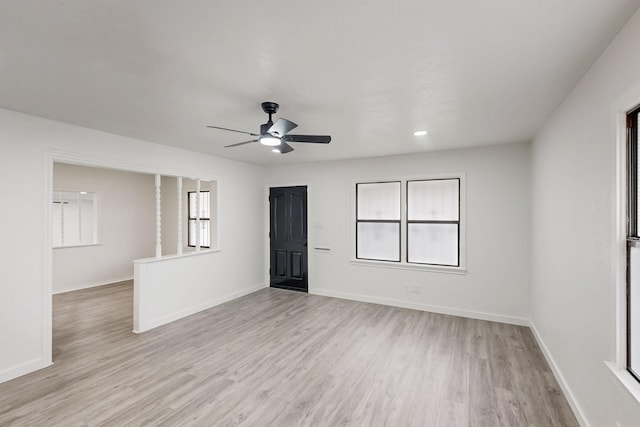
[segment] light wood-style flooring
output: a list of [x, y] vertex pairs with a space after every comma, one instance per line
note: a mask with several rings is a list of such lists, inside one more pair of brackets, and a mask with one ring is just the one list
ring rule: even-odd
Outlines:
[[578, 426], [575, 419], [529, 329], [523, 327], [271, 289], [265, 289], [138, 336], [132, 333], [132, 285], [128, 282], [54, 296], [54, 366], [0, 385], [0, 426], [193, 426], [301, 426], [526, 426]]

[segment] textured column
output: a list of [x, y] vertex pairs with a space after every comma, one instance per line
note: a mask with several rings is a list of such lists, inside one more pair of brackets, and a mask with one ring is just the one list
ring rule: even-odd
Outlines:
[[200, 232], [200, 200], [201, 180], [197, 178], [196, 183], [196, 230], [195, 235], [196, 251], [201, 251]]
[[159, 258], [162, 256], [161, 235], [161, 177], [158, 173], [155, 176], [155, 197], [156, 219], [156, 248], [155, 246], [156, 257]]
[[64, 216], [65, 211], [64, 208], [64, 194], [61, 190], [59, 193], [60, 207], [60, 216], [61, 238], [61, 246], [65, 246], [65, 230], [64, 223], [65, 225]]
[[78, 192], [77, 195], [77, 204], [78, 226], [78, 244], [81, 245], [83, 244], [83, 240], [82, 237], [83, 233], [82, 220], [82, 203], [81, 196], [82, 192]]
[[183, 208], [182, 185], [182, 177], [177, 177], [177, 210], [177, 254], [182, 256], [183, 250], [183, 228], [182, 224], [183, 218]]

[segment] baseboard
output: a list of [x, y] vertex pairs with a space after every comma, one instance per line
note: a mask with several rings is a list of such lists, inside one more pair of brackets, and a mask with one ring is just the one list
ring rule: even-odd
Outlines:
[[264, 283], [260, 283], [260, 284], [210, 300], [205, 302], [153, 320], [143, 321], [141, 327], [132, 331], [135, 333], [142, 333], [158, 327], [197, 313], [211, 308], [224, 303], [260, 290], [268, 286]]
[[586, 417], [582, 409], [570, 388], [562, 373], [541, 336], [534, 323], [530, 320], [529, 326], [537, 343], [541, 350], [562, 390], [562, 391], [570, 406], [580, 426], [585, 427], [589, 427], [591, 426]]
[[365, 295], [341, 292], [331, 290], [315, 288], [310, 288], [308, 293], [318, 295], [338, 298], [404, 308], [469, 318], [523, 326], [530, 326], [530, 320], [525, 318], [474, 311], [442, 306], [438, 306], [385, 298], [374, 297]]
[[44, 359], [37, 359], [0, 372], [0, 383], [6, 382], [16, 378], [30, 373], [47, 367], [53, 364], [49, 361], [45, 361]]
[[60, 289], [54, 290], [53, 289], [52, 294], [58, 294], [75, 291], [112, 284], [126, 281], [133, 280], [133, 276], [128, 276], [126, 277], [116, 278], [78, 286]]

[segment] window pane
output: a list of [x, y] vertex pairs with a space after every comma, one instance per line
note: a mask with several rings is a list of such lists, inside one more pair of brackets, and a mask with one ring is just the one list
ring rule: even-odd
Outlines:
[[[64, 200], [62, 204], [63, 224], [63, 236], [64, 246], [74, 246], [80, 244], [80, 223], [78, 197], [77, 193], [64, 193]], [[68, 195], [73, 194], [73, 199]]]
[[188, 212], [189, 218], [196, 218], [197, 209], [196, 208], [196, 194], [198, 193], [193, 192], [189, 192], [188, 195], [188, 204], [189, 204], [188, 208]]
[[94, 193], [87, 193], [89, 194], [81, 195], [80, 203], [81, 203], [80, 209], [81, 217], [80, 244], [95, 244], [94, 221], [95, 216], [94, 207]]
[[208, 192], [201, 192], [200, 195], [200, 218], [209, 218], [210, 216], [210, 193]]
[[[199, 243], [201, 247], [210, 247], [210, 221], [200, 219], [200, 239]], [[196, 220], [188, 220], [188, 245], [195, 247], [196, 245]]]
[[53, 192], [52, 217], [52, 246], [56, 247], [62, 245], [62, 225], [61, 208], [62, 210], [61, 200], [60, 196], [58, 192]]
[[361, 222], [357, 224], [357, 258], [378, 260], [395, 261], [400, 261], [400, 245], [399, 241], [400, 235], [400, 227], [399, 223], [365, 223]]
[[631, 246], [630, 251], [630, 269], [629, 304], [629, 324], [631, 341], [628, 344], [630, 357], [629, 366], [636, 374], [640, 374], [640, 249]]
[[96, 233], [96, 193], [90, 192], [72, 192], [54, 191], [52, 194], [53, 205], [52, 206], [52, 245], [55, 247], [95, 244], [97, 240]]
[[400, 220], [400, 182], [390, 182], [388, 183], [375, 183], [357, 184], [357, 219], [369, 219]]
[[408, 242], [408, 262], [443, 265], [458, 266], [458, 224], [409, 224], [407, 236]]
[[188, 245], [191, 246], [195, 246], [196, 244], [196, 220], [189, 220], [188, 223]]
[[440, 220], [459, 221], [459, 179], [449, 179], [446, 180], [409, 181], [407, 191], [407, 214], [409, 220]]
[[210, 235], [209, 231], [210, 227], [210, 221], [206, 220], [201, 220], [200, 223], [200, 227], [201, 231], [200, 236], [200, 245], [204, 247], [209, 247], [210, 245]]

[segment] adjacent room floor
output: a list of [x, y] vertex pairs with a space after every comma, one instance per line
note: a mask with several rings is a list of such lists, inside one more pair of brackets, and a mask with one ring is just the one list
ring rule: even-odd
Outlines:
[[316, 425], [459, 426], [578, 426], [576, 420], [528, 328], [271, 289], [266, 289], [140, 335], [132, 334], [132, 285], [128, 282], [54, 296], [54, 366], [0, 385], [0, 425], [34, 426], [123, 425], [231, 425], [264, 426]]

